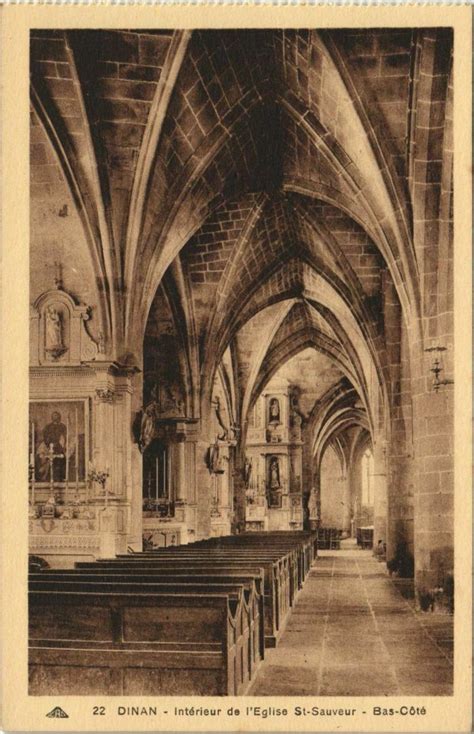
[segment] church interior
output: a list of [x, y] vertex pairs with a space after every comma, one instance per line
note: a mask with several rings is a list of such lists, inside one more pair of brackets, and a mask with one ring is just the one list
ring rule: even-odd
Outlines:
[[[29, 537], [30, 541], [31, 690], [35, 693], [215, 693], [227, 695], [450, 693], [452, 682], [454, 580], [453, 471], [453, 36], [451, 28], [311, 30], [36, 30], [31, 32]], [[124, 649], [143, 658], [135, 667], [123, 667]], [[107, 599], [120, 588], [121, 600], [108, 607]], [[190, 650], [199, 660], [191, 671]]]

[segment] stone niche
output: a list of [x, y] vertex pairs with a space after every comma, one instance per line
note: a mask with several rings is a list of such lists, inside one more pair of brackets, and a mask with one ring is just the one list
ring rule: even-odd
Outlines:
[[95, 360], [102, 351], [102, 344], [93, 340], [87, 331], [86, 324], [90, 317], [90, 310], [88, 306], [78, 305], [70, 295], [63, 289], [59, 288], [50, 290], [42, 294], [34, 303], [30, 315], [30, 365], [51, 365], [78, 364]]

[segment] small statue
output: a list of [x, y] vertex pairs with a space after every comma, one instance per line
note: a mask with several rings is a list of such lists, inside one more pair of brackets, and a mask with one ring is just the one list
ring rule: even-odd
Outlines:
[[151, 401], [144, 407], [141, 419], [140, 428], [140, 433], [138, 442], [140, 450], [143, 453], [148, 446], [157, 436], [157, 421], [159, 409], [156, 397], [157, 393], [156, 385], [151, 392]]
[[50, 305], [46, 311], [46, 348], [50, 350], [63, 349], [62, 330], [62, 318], [61, 314], [54, 306]]
[[277, 398], [271, 398], [269, 406], [269, 424], [280, 424], [280, 406], [279, 402]]
[[105, 339], [104, 335], [102, 331], [98, 331], [97, 341], [98, 353], [101, 354], [105, 354]]
[[252, 461], [247, 458], [245, 458], [243, 474], [244, 474], [244, 483], [246, 488], [249, 488], [252, 470]]
[[221, 409], [220, 400], [217, 395], [213, 402], [215, 409], [216, 416], [219, 424], [223, 431], [223, 433], [217, 437], [221, 441], [228, 441], [229, 429], [225, 424], [222, 417]]
[[270, 464], [270, 490], [280, 489], [281, 485], [280, 484], [280, 480], [279, 463], [277, 457], [272, 457]]
[[211, 445], [208, 451], [208, 468], [210, 473], [218, 474], [223, 473], [222, 465], [220, 457], [220, 452], [219, 445], [217, 437], [215, 443]]
[[139, 444], [140, 449], [143, 453], [147, 447], [155, 437], [155, 430], [156, 410], [155, 403], [153, 402], [145, 407], [142, 415], [141, 424]]
[[163, 406], [163, 412], [173, 412], [181, 415], [183, 411], [183, 401], [178, 397], [176, 395], [173, 388], [169, 385], [165, 385], [164, 389]]

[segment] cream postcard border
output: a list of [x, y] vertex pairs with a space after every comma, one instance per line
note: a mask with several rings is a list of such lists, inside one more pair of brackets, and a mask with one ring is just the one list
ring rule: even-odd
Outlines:
[[[467, 6], [330, 7], [208, 6], [98, 6], [5, 6], [1, 7], [2, 140], [2, 261], [1, 470], [1, 534], [2, 580], [0, 616], [1, 650], [1, 701], [0, 726], [9, 731], [148, 731], [406, 731], [471, 731], [471, 508], [471, 264], [471, 8]], [[28, 697], [27, 692], [27, 627], [26, 602], [28, 522], [27, 513], [28, 412], [29, 204], [29, 121], [28, 54], [30, 28], [138, 28], [347, 27], [453, 26], [455, 31], [454, 74], [454, 130], [455, 358], [455, 543], [456, 583], [454, 696], [448, 697], [264, 697], [226, 698], [186, 697]], [[117, 705], [145, 705], [173, 711], [175, 706], [219, 707], [225, 712], [233, 705], [244, 711], [246, 705], [287, 707], [291, 712], [296, 704], [358, 709], [355, 717], [279, 717], [257, 718], [245, 715], [213, 717], [125, 717], [117, 715]], [[399, 707], [403, 705], [426, 708], [426, 715], [379, 717], [370, 714], [374, 705]], [[57, 704], [66, 709], [69, 719], [50, 719], [45, 716]], [[104, 704], [107, 716], [92, 716], [92, 708]]]

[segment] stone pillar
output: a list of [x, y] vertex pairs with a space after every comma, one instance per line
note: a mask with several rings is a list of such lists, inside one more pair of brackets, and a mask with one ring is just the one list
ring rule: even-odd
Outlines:
[[391, 411], [390, 441], [387, 448], [388, 464], [388, 486], [387, 561], [392, 561], [401, 548], [410, 564], [414, 554], [413, 539], [413, 514], [414, 466], [412, 430], [413, 422], [412, 390], [415, 383], [413, 377], [412, 350], [413, 336], [409, 331], [404, 321], [401, 321], [400, 345], [398, 351], [393, 347], [392, 363], [399, 367], [395, 370]]
[[234, 507], [232, 527], [232, 533], [242, 532], [245, 527], [246, 509], [246, 490], [244, 478], [244, 463], [241, 456], [239, 459], [236, 458], [233, 480], [233, 501]]
[[320, 467], [318, 467], [315, 472], [313, 478], [312, 502], [311, 503], [312, 508], [310, 516], [310, 521], [311, 529], [317, 529], [321, 524], [321, 484]]
[[388, 512], [387, 529], [387, 560], [393, 559], [400, 547], [404, 548], [412, 557], [414, 552], [413, 539], [413, 514], [414, 468], [413, 457], [408, 454], [401, 454], [393, 453], [389, 458], [389, 483], [387, 495]]
[[311, 449], [312, 451], [311, 432], [311, 427], [309, 422], [302, 424], [302, 439], [303, 443], [302, 450], [302, 492], [304, 529], [310, 529], [312, 517], [314, 513], [314, 497], [312, 497], [313, 491], [312, 460]]
[[196, 442], [196, 513], [196, 539], [204, 539], [209, 537], [211, 532], [211, 510], [212, 488], [211, 475], [208, 469], [206, 462], [210, 444], [208, 441], [200, 440]]
[[141, 454], [140, 461], [139, 484], [134, 480], [133, 465], [133, 454], [139, 450], [133, 442], [132, 427], [133, 412], [132, 407], [133, 391], [132, 382], [137, 371], [133, 368], [125, 368], [113, 363], [104, 363], [96, 366], [94, 402], [93, 407], [92, 463], [97, 471], [108, 471], [109, 475], [106, 485], [110, 501], [115, 504], [115, 518], [117, 538], [117, 551], [125, 552], [127, 545], [132, 545], [135, 550], [141, 550], [142, 501], [141, 478]]
[[[142, 550], [143, 540], [143, 504], [142, 499], [143, 465], [143, 459], [137, 443], [133, 440], [130, 446], [130, 473], [131, 477], [130, 494], [130, 520], [128, 532], [128, 544], [134, 551], [138, 552]], [[133, 375], [132, 382], [132, 392], [130, 398], [130, 412], [126, 420], [125, 429], [130, 437], [132, 437], [132, 427], [135, 421], [137, 415], [142, 408], [143, 402], [143, 376], [141, 372], [138, 372]]]
[[349, 477], [351, 504], [351, 516], [352, 520], [351, 525], [351, 537], [356, 537], [356, 527], [360, 524], [359, 520], [361, 499], [361, 474], [360, 465], [361, 455], [359, 451], [359, 454], [352, 458]]
[[449, 385], [437, 393], [433, 391], [415, 398], [415, 423], [416, 431], [414, 437], [416, 457], [415, 530], [415, 578], [418, 594], [428, 593], [437, 585], [445, 587], [447, 577], [452, 576], [454, 564], [454, 470], [453, 421], [453, 390]]
[[[233, 510], [231, 524], [231, 534], [239, 533], [245, 530], [246, 516], [246, 505], [247, 501], [246, 497], [245, 474], [244, 470], [245, 460], [245, 444], [247, 432], [245, 425], [245, 430], [241, 432], [237, 440], [234, 451], [233, 470], [232, 484], [233, 490]], [[254, 474], [252, 479], [255, 479], [256, 466], [254, 465], [253, 470]]]
[[344, 537], [349, 537], [351, 533], [352, 498], [351, 497], [351, 483], [348, 475], [343, 475], [341, 478], [343, 486], [343, 504], [342, 529]]
[[176, 423], [176, 442], [174, 445], [175, 482], [175, 500], [179, 503], [185, 503], [186, 499], [186, 482], [185, 459], [185, 451], [186, 425], [183, 423]]
[[378, 438], [373, 449], [374, 465], [374, 474], [373, 478], [374, 482], [374, 549], [380, 540], [387, 543], [387, 508], [388, 504], [387, 493], [387, 442], [382, 438]]

